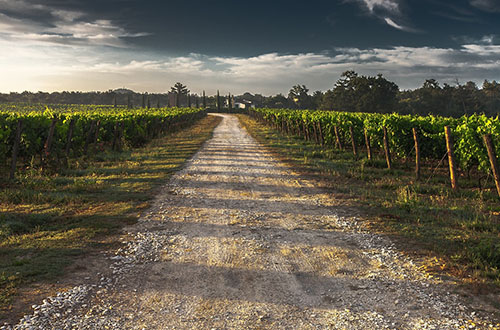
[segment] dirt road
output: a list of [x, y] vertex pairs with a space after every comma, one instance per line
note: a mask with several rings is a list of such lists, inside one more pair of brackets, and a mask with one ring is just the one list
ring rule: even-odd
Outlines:
[[214, 135], [186, 166], [168, 182], [152, 207], [134, 227], [128, 228], [129, 234], [123, 248], [113, 257], [112, 275], [102, 277], [98, 283], [87, 284], [47, 301], [37, 308], [34, 315], [26, 317], [16, 328], [71, 329], [385, 329], [428, 329], [491, 328], [483, 313], [453, 292], [453, 284], [430, 278], [413, 262], [400, 254], [388, 240], [365, 231], [355, 217], [355, 212], [344, 207], [328, 192], [318, 188], [275, 159], [242, 129], [236, 117], [223, 114], [224, 119], [216, 129]]

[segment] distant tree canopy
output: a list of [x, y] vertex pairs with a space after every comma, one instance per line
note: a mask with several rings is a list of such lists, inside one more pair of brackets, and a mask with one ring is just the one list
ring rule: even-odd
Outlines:
[[187, 95], [190, 91], [186, 88], [188, 87], [179, 82], [178, 82], [172, 87], [171, 88], [171, 92], [176, 94], [179, 95]]
[[455, 117], [475, 113], [484, 113], [491, 116], [498, 115], [500, 108], [500, 86], [496, 81], [490, 82], [485, 80], [481, 89], [473, 82], [469, 81], [463, 85], [457, 81], [454, 86], [445, 83], [443, 87], [434, 79], [430, 79], [425, 81], [421, 88], [413, 90], [399, 92], [399, 98], [398, 111], [402, 113], [420, 114], [424, 115], [429, 113]]
[[[442, 85], [435, 79], [426, 79], [421, 87], [411, 90], [400, 91], [397, 85], [379, 74], [375, 76], [366, 76], [360, 75], [354, 71], [345, 71], [329, 91], [316, 91], [311, 94], [309, 88], [302, 84], [293, 85], [287, 95], [279, 94], [272, 96], [265, 96], [257, 94], [246, 93], [234, 96], [234, 101], [252, 105], [256, 107], [335, 110], [342, 111], [378, 112], [383, 113], [393, 112], [423, 115], [431, 114], [457, 117], [465, 114], [482, 113], [492, 116], [500, 114], [500, 82], [485, 80], [480, 89], [475, 83], [470, 81], [462, 84], [457, 81], [452, 85], [446, 83]], [[57, 92], [51, 93], [39, 92], [35, 93], [29, 92], [4, 94], [0, 94], [0, 102], [20, 102], [50, 104], [110, 104], [138, 106], [144, 103], [165, 106], [169, 106], [169, 96], [176, 95], [176, 105], [200, 104], [202, 100], [200, 96], [190, 93], [186, 86], [178, 82], [166, 93], [147, 94], [137, 93], [127, 89], [110, 90], [106, 92]], [[206, 99], [208, 107], [216, 107], [216, 98], [209, 95]]]
[[340, 79], [336, 83], [333, 89], [326, 92], [320, 107], [326, 110], [352, 111], [367, 112], [376, 112], [385, 113], [394, 111], [397, 103], [397, 96], [399, 89], [396, 84], [387, 80], [380, 74], [375, 77], [367, 76], [359, 76], [355, 71], [347, 71], [342, 74]]
[[190, 107], [191, 106], [190, 101], [189, 94], [187, 93], [191, 92], [186, 88], [188, 87], [179, 82], [177, 82], [172, 88], [171, 86], [171, 91], [175, 96], [175, 105], [176, 107], [180, 106], [180, 104], [184, 102], [185, 103]]
[[[332, 89], [325, 92], [317, 91], [310, 95], [309, 90], [305, 85], [296, 85], [291, 88], [288, 95], [288, 107], [302, 109], [316, 109], [361, 112], [372, 112], [385, 113], [396, 112], [404, 114], [411, 114], [424, 115], [431, 114], [456, 117], [478, 113], [483, 113], [490, 116], [500, 115], [500, 82], [485, 80], [481, 88], [471, 81], [461, 84], [457, 81], [452, 85], [445, 83], [442, 87], [436, 79], [427, 79], [419, 89], [400, 91], [398, 86], [381, 75], [371, 76], [360, 75], [353, 71], [345, 71], [334, 85]], [[283, 95], [278, 95], [265, 98], [264, 105], [270, 107], [285, 107], [286, 101]]]
[[289, 108], [290, 106], [290, 99], [281, 94], [277, 94], [277, 95], [265, 98], [265, 100], [263, 104], [264, 107], [271, 108]]
[[304, 85], [299, 85], [299, 84], [292, 87], [289, 92], [288, 97], [290, 104], [299, 109], [304, 109], [311, 108], [312, 102], [312, 98], [309, 94], [308, 96], [309, 89]]

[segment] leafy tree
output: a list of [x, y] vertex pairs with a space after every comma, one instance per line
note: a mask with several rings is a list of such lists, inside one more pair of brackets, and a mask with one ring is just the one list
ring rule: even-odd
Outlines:
[[269, 108], [279, 109], [282, 108], [288, 108], [290, 103], [290, 100], [283, 95], [281, 94], [277, 94], [277, 95], [265, 98], [264, 103], [264, 107]]
[[323, 101], [324, 93], [321, 91], [315, 91], [313, 94], [311, 99], [312, 103], [311, 109], [319, 109]]
[[493, 116], [498, 114], [500, 107], [500, 83], [494, 80], [490, 82], [486, 79], [483, 83], [481, 93], [481, 99], [484, 109], [485, 113]]
[[485, 96], [495, 98], [500, 98], [500, 83], [494, 80], [491, 82], [487, 81], [489, 80], [484, 80], [482, 87], [482, 90]]
[[220, 112], [221, 110], [221, 100], [219, 90], [217, 90], [216, 102], [217, 110], [218, 111]]
[[176, 104], [175, 105], [177, 108], [180, 104], [181, 100], [181, 98], [185, 98], [185, 97], [190, 91], [186, 88], [188, 87], [179, 82], [178, 82], [172, 87], [171, 88], [171, 93], [174, 93], [175, 95]]
[[373, 112], [378, 112], [382, 113], [393, 112], [396, 108], [399, 89], [396, 84], [386, 79], [380, 74], [375, 77], [371, 76], [359, 76], [355, 71], [347, 71], [342, 74], [340, 79], [336, 83], [333, 89], [325, 93], [321, 104], [321, 109], [344, 111]]
[[311, 102], [312, 104], [310, 95], [308, 95], [309, 89], [304, 85], [294, 85], [290, 90], [288, 95], [288, 99], [292, 101], [292, 105], [293, 103], [297, 108], [301, 109], [305, 109], [311, 106]]

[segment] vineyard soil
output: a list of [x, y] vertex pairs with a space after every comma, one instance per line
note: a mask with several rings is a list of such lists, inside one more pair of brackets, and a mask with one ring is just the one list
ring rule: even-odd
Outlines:
[[172, 177], [137, 224], [127, 228], [123, 247], [110, 257], [112, 274], [104, 274], [97, 281], [83, 284], [67, 294], [46, 302], [35, 315], [24, 319], [25, 324], [50, 328], [105, 329], [279, 329], [422, 329], [495, 328], [493, 321], [487, 319], [493, 314], [491, 308], [471, 296], [466, 300], [451, 278], [445, 280], [432, 277], [421, 269], [420, 265], [404, 255], [387, 238], [367, 231], [359, 219], [360, 214], [333, 191], [317, 186], [317, 182], [305, 178], [277, 160], [243, 130], [235, 116], [221, 115], [224, 121], [215, 129], [214, 135], [183, 169]]

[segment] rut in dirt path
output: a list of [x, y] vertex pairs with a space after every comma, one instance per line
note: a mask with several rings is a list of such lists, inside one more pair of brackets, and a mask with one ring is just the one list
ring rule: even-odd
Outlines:
[[313, 182], [302, 178], [277, 160], [243, 130], [235, 116], [221, 115], [224, 119], [214, 132], [214, 136], [169, 182], [139, 224], [129, 229], [132, 238], [114, 258], [114, 276], [89, 289], [87, 299], [69, 309], [61, 308], [58, 318], [52, 313], [43, 321], [47, 328], [102, 329], [279, 329], [454, 329], [470, 325], [470, 319], [488, 329], [487, 321], [481, 319], [459, 296], [449, 292], [453, 285], [430, 279], [409, 260], [401, 255], [388, 240], [363, 230], [351, 210], [344, 207], [331, 193], [315, 187]]

